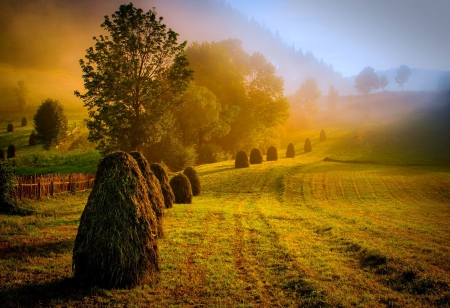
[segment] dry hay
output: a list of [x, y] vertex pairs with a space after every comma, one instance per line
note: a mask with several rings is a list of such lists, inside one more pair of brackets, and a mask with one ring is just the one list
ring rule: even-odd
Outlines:
[[139, 284], [152, 282], [159, 268], [159, 258], [157, 244], [157, 235], [156, 218], [153, 212], [148, 198], [147, 185], [137, 163], [128, 153], [118, 151], [105, 156], [99, 163], [95, 182], [80, 220], [80, 223], [74, 245], [72, 267], [74, 277], [86, 286], [98, 286], [107, 288], [124, 287], [131, 287]]
[[23, 117], [21, 121], [21, 125], [22, 127], [27, 126], [27, 122], [28, 122], [26, 117]]
[[239, 151], [236, 156], [235, 161], [235, 168], [242, 168], [249, 167], [250, 165], [247, 153], [244, 151]]
[[311, 142], [309, 138], [306, 138], [304, 148], [305, 152], [310, 152], [312, 151], [312, 147]]
[[192, 192], [192, 188], [189, 180], [187, 176], [181, 173], [179, 173], [179, 174], [173, 177], [170, 181], [170, 185], [174, 193], [175, 197], [175, 203], [180, 204], [191, 204], [193, 195]]
[[250, 154], [250, 164], [261, 164], [263, 161], [263, 157], [261, 151], [257, 148], [253, 148]]
[[164, 203], [164, 199], [159, 182], [159, 181], [150, 169], [150, 165], [145, 157], [139, 152], [135, 151], [130, 153], [130, 154], [136, 161], [145, 180], [147, 184], [148, 197], [151, 204], [151, 207], [156, 217], [158, 229], [158, 237], [164, 237], [163, 226], [163, 217], [165, 204]]
[[171, 208], [173, 205], [175, 198], [174, 194], [171, 187], [170, 188], [169, 180], [168, 176], [163, 166], [157, 163], [150, 164], [150, 168], [153, 173], [159, 181], [161, 190], [164, 198], [165, 208]]
[[192, 191], [193, 196], [197, 196], [201, 194], [201, 185], [199, 176], [196, 170], [192, 167], [187, 167], [183, 172], [184, 175], [188, 178], [191, 185]]
[[320, 133], [320, 140], [321, 142], [326, 141], [326, 135], [324, 130], [322, 129]]
[[294, 145], [291, 143], [290, 143], [287, 148], [286, 154], [286, 158], [294, 158], [295, 156], [295, 152]]
[[11, 144], [11, 145], [8, 146], [7, 151], [7, 159], [16, 157], [16, 151], [15, 146]]
[[269, 161], [277, 161], [278, 159], [278, 154], [277, 150], [274, 146], [270, 146], [267, 151], [267, 156], [266, 160]]
[[14, 132], [14, 125], [10, 123], [7, 125], [7, 132]]

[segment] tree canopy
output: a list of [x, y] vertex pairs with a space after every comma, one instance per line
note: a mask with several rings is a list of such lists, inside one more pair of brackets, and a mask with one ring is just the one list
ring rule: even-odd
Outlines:
[[367, 96], [368, 96], [371, 91], [379, 88], [380, 84], [378, 76], [372, 67], [368, 66], [369, 67], [366, 67], [356, 76], [355, 80], [355, 84], [354, 86], [358, 92]]
[[397, 82], [402, 89], [403, 92], [403, 84], [407, 82], [411, 74], [411, 71], [409, 67], [405, 65], [402, 65], [397, 69], [396, 74], [395, 81]]
[[57, 144], [66, 137], [66, 133], [68, 124], [68, 120], [64, 113], [64, 109], [62, 105], [59, 101], [51, 99], [46, 99], [38, 108], [34, 117], [34, 123], [36, 134], [36, 139], [43, 145], [44, 149], [48, 150], [52, 146]]
[[311, 116], [317, 115], [318, 109], [317, 104], [317, 100], [321, 97], [322, 93], [319, 89], [317, 82], [314, 78], [306, 78], [304, 82], [302, 83], [300, 87], [293, 96], [293, 102], [301, 107], [305, 112]]
[[185, 52], [186, 41], [180, 44], [177, 42], [178, 34], [171, 29], [167, 30], [162, 17], [157, 18], [157, 13], [154, 8], [145, 13], [130, 3], [119, 8], [111, 17], [106, 16], [102, 26], [109, 34], [94, 37], [95, 47], [87, 48], [86, 60], [80, 60], [86, 93], [75, 92], [83, 101], [89, 112], [88, 127], [90, 141], [99, 141], [98, 148], [104, 153], [114, 150], [136, 150], [142, 146], [156, 143], [165, 131], [165, 126], [170, 117], [169, 109], [179, 107], [182, 103], [180, 97], [191, 81], [193, 72], [189, 70]]
[[386, 76], [384, 75], [382, 75], [379, 79], [379, 87], [384, 90], [384, 89], [389, 83]]

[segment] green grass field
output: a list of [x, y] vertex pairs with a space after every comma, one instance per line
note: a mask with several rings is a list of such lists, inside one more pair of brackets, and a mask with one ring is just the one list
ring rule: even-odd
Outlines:
[[[162, 268], [157, 283], [126, 290], [82, 289], [71, 278], [71, 261], [73, 245], [78, 225], [88, 194], [70, 195], [39, 201], [28, 201], [38, 214], [26, 217], [0, 216], [0, 304], [6, 307], [48, 306], [55, 307], [289, 307], [450, 307], [450, 172], [448, 144], [433, 145], [433, 141], [446, 140], [441, 133], [447, 127], [429, 124], [430, 118], [422, 117], [403, 125], [366, 123], [355, 126], [326, 126], [327, 141], [319, 142], [320, 127], [290, 135], [279, 150], [279, 160], [236, 170], [233, 161], [197, 166], [203, 187], [202, 196], [195, 197], [192, 205], [175, 205], [164, 214], [165, 238], [158, 241]], [[295, 158], [284, 158], [285, 146], [293, 141], [297, 154]], [[303, 145], [306, 136], [312, 140], [313, 152], [303, 153]], [[435, 137], [419, 136], [426, 129], [435, 133]], [[411, 142], [417, 137], [429, 147]], [[402, 139], [402, 130], [409, 132], [411, 138]]]

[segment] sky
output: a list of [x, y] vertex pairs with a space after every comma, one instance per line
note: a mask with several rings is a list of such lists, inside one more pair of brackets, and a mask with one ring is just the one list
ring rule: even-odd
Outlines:
[[303, 52], [310, 50], [319, 59], [333, 65], [334, 69], [346, 76], [356, 75], [366, 66], [371, 66], [377, 71], [387, 70], [405, 64], [412, 68], [418, 68], [450, 70], [450, 0], [257, 0], [225, 0], [234, 7], [261, 22], [274, 32], [278, 30], [279, 34], [285, 43], [289, 45], [294, 44], [296, 49], [301, 48]]

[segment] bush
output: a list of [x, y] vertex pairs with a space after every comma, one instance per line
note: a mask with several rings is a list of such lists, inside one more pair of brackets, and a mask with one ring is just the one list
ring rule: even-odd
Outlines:
[[95, 181], [82, 215], [73, 250], [72, 268], [74, 277], [86, 286], [98, 286], [107, 288], [124, 287], [132, 287], [142, 283], [148, 283], [154, 280], [156, 273], [159, 269], [159, 258], [156, 234], [156, 218], [153, 212], [148, 198], [147, 185], [137, 163], [128, 153], [118, 151], [105, 156], [99, 163]]
[[247, 153], [244, 151], [239, 151], [236, 156], [235, 161], [235, 168], [242, 168], [249, 167], [250, 165]]
[[8, 159], [13, 158], [17, 155], [15, 153], [16, 151], [15, 146], [11, 144], [11, 145], [8, 146], [7, 151], [7, 157]]
[[5, 160], [5, 153], [1, 148], [0, 151], [0, 160]]
[[286, 158], [294, 158], [295, 156], [295, 152], [294, 145], [291, 143], [290, 143], [287, 148], [286, 154]]
[[14, 189], [16, 178], [13, 171], [12, 166], [10, 162], [4, 160], [0, 160], [0, 213], [4, 214], [15, 215], [20, 215], [22, 216], [31, 214], [32, 212], [31, 210], [21, 209], [16, 202], [12, 196], [11, 193]]
[[192, 188], [189, 179], [184, 174], [180, 173], [179, 174], [173, 177], [170, 181], [170, 185], [175, 196], [175, 203], [180, 204], [191, 204], [192, 202]]
[[263, 157], [261, 151], [257, 148], [253, 148], [250, 154], [250, 164], [261, 164], [263, 161]]
[[26, 117], [23, 117], [21, 121], [21, 125], [22, 127], [27, 126], [27, 122], [28, 122]]
[[175, 197], [171, 187], [169, 183], [169, 179], [165, 170], [163, 166], [157, 163], [154, 163], [150, 165], [151, 172], [152, 171], [158, 180], [160, 184], [160, 186], [164, 199], [165, 208], [171, 208], [175, 199]]
[[321, 142], [326, 141], [326, 135], [324, 130], [322, 129], [320, 133], [320, 140]]
[[221, 147], [215, 144], [204, 144], [203, 146], [199, 147], [198, 151], [198, 155], [197, 162], [200, 164], [213, 163], [225, 160], [227, 159], [227, 154], [223, 151], [222, 151]]
[[34, 146], [38, 144], [37, 136], [35, 131], [33, 130], [30, 135], [28, 144], [30, 145], [28, 146]]
[[267, 156], [266, 160], [269, 161], [277, 161], [278, 159], [278, 153], [276, 148], [272, 146], [270, 146], [267, 151]]
[[304, 148], [305, 152], [310, 152], [312, 151], [312, 147], [311, 142], [309, 138], [306, 138]]
[[66, 134], [68, 122], [67, 118], [64, 113], [64, 109], [62, 105], [59, 101], [50, 99], [46, 99], [38, 108], [34, 117], [34, 124], [37, 135], [38, 140], [44, 147], [44, 149], [48, 150], [53, 146], [51, 145], [56, 145], [66, 137]]
[[156, 217], [158, 230], [158, 237], [164, 237], [163, 224], [163, 217], [165, 204], [164, 203], [164, 198], [161, 189], [159, 181], [151, 170], [150, 165], [144, 156], [139, 152], [134, 151], [130, 153], [137, 163], [144, 178], [147, 184], [148, 198], [151, 204], [152, 209]]
[[191, 185], [192, 191], [193, 196], [197, 196], [201, 194], [201, 184], [199, 176], [196, 170], [192, 167], [187, 167], [183, 172], [183, 173], [189, 180]]
[[7, 126], [7, 132], [14, 132], [14, 128], [13, 124], [9, 123]]

